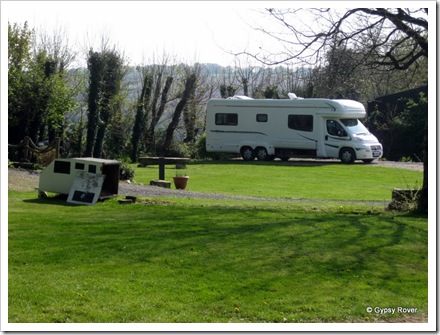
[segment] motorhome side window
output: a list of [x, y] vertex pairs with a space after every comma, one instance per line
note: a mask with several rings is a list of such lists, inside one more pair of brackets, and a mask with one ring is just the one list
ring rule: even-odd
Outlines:
[[226, 113], [216, 113], [215, 116], [215, 124], [217, 125], [221, 125], [234, 126], [238, 125], [238, 114]]
[[259, 122], [267, 122], [268, 120], [268, 115], [266, 114], [257, 114], [256, 117], [256, 121]]
[[311, 115], [289, 115], [288, 118], [288, 127], [291, 129], [312, 132], [313, 130], [313, 116]]

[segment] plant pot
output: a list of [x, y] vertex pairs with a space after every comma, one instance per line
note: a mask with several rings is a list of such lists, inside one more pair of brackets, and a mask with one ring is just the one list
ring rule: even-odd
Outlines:
[[173, 177], [175, 187], [177, 188], [175, 189], [182, 189], [182, 190], [186, 188], [189, 177], [190, 176], [177, 176]]

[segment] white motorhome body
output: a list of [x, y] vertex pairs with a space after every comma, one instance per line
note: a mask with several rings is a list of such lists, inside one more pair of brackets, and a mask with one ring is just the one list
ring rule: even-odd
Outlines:
[[374, 135], [372, 135], [358, 119], [364, 118], [366, 114], [364, 107], [361, 103], [351, 100], [311, 99], [251, 99], [233, 98], [231, 99], [211, 99], [207, 104], [206, 129], [206, 148], [208, 152], [240, 153], [245, 160], [252, 160], [256, 157], [260, 160], [267, 160], [278, 157], [284, 160], [293, 157], [301, 156], [325, 158], [338, 158], [347, 163], [351, 163], [355, 160], [370, 162], [381, 157], [383, 152], [382, 146]]

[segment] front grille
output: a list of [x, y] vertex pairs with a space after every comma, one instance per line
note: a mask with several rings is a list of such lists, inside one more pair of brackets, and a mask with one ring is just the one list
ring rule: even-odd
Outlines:
[[382, 149], [380, 145], [373, 145], [371, 146], [371, 150], [374, 150], [372, 151], [377, 150], [381, 150]]

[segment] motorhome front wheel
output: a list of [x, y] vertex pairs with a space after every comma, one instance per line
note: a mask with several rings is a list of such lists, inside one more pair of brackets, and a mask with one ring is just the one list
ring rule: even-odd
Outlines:
[[343, 163], [350, 164], [354, 162], [356, 158], [356, 155], [353, 149], [349, 148], [342, 148], [340, 154], [340, 158]]

